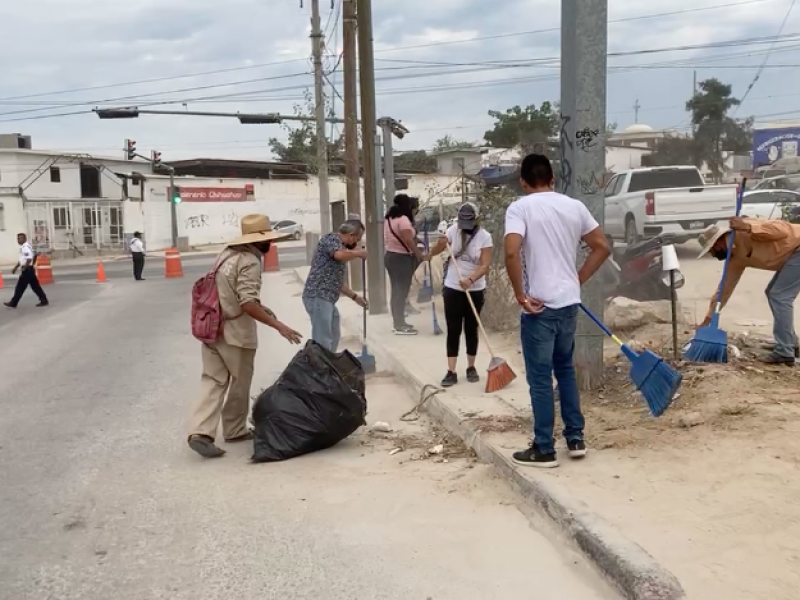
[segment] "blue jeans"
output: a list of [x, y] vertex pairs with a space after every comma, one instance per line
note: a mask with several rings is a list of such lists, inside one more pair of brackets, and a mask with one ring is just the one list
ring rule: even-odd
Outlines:
[[563, 434], [568, 442], [583, 440], [584, 419], [580, 407], [580, 400], [573, 358], [578, 309], [577, 304], [559, 309], [546, 309], [538, 315], [523, 314], [521, 318], [521, 342], [530, 392], [534, 423], [534, 444], [541, 453], [554, 453], [554, 432], [555, 418], [554, 393], [552, 379], [554, 374], [558, 385], [562, 420], [565, 427]]
[[334, 303], [317, 298], [303, 298], [303, 303], [308, 314], [311, 320], [312, 330], [311, 339], [332, 352], [337, 351], [341, 335], [339, 312]]

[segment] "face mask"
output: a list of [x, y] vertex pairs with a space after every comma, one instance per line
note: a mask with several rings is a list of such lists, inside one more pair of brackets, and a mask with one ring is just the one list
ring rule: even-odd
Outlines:
[[724, 261], [727, 257], [727, 250], [721, 250], [715, 249], [710, 252], [710, 253], [713, 257], [720, 261]]
[[462, 231], [468, 234], [472, 234], [476, 229], [477, 227], [475, 226], [470, 227], [472, 228], [467, 229], [465, 228], [460, 231]]
[[263, 254], [267, 254], [269, 251], [271, 246], [271, 242], [262, 242], [264, 243], [254, 244], [254, 245], [258, 250], [260, 252]]
[[345, 248], [349, 250], [352, 250], [356, 248], [357, 247], [357, 243], [346, 243], [348, 244], [344, 244]]

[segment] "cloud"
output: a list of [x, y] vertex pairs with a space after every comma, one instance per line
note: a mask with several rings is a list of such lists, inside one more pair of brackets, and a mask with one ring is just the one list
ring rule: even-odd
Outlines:
[[[243, 126], [233, 119], [154, 117], [125, 121], [101, 121], [86, 112], [95, 106], [138, 104], [182, 110], [184, 102], [192, 110], [290, 113], [313, 83], [310, 73], [310, 0], [268, 0], [170, 0], [130, 0], [105, 9], [94, 0], [30, 0], [0, 4], [0, 54], [6, 59], [0, 74], [0, 132], [31, 133], [35, 146], [117, 154], [125, 138], [137, 139], [141, 150], [161, 149], [165, 159], [196, 156], [268, 158], [267, 139], [283, 132], [276, 126]], [[549, 0], [405, 0], [401, 2], [373, 2], [378, 113], [402, 119], [412, 132], [397, 147], [426, 148], [444, 134], [477, 141], [491, 122], [486, 111], [559, 99], [560, 3]], [[641, 105], [639, 120], [655, 127], [683, 126], [687, 121], [683, 106], [691, 93], [695, 69], [699, 79], [715, 77], [733, 85], [735, 94], [742, 97], [771, 45], [764, 42], [657, 52], [644, 50], [696, 46], [775, 35], [791, 0], [654, 0], [644, 3], [609, 0], [608, 120], [625, 127], [633, 122], [635, 100]], [[765, 69], [740, 112], [740, 116], [754, 114], [773, 121], [794, 110], [800, 93], [785, 83], [796, 79], [800, 63], [800, 39], [776, 42], [768, 64], [789, 66]], [[339, 0], [331, 13], [329, 0], [321, 0], [330, 67], [337, 65], [341, 44]], [[800, 33], [800, 7], [784, 27], [784, 34]], [[342, 100], [327, 86], [334, 110], [341, 116]], [[341, 94], [341, 72], [329, 76]]]

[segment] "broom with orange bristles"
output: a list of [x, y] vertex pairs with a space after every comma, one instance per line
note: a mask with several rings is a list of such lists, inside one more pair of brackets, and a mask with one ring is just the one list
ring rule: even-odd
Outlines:
[[[485, 392], [488, 393], [496, 392], [510, 384], [516, 377], [516, 375], [506, 360], [495, 355], [491, 348], [488, 337], [471, 296], [468, 291], [464, 291], [477, 322], [482, 335], [483, 339], [491, 358], [487, 371], [487, 378]], [[448, 241], [447, 245], [451, 261], [455, 269], [459, 280], [462, 279], [461, 272], [458, 266], [456, 258]]]

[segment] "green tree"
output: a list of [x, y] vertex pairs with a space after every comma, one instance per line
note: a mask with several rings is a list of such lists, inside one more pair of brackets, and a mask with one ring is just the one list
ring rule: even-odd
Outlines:
[[752, 142], [752, 119], [737, 120], [729, 116], [729, 111], [740, 104], [739, 100], [732, 96], [732, 86], [725, 84], [714, 78], [699, 82], [699, 90], [686, 104], [686, 108], [691, 114], [691, 119], [695, 129], [694, 140], [697, 154], [695, 160], [705, 162], [718, 182], [724, 170], [724, 152], [742, 153], [750, 149]]
[[550, 102], [545, 101], [537, 108], [535, 104], [524, 107], [515, 106], [503, 112], [494, 110], [487, 112], [495, 121], [493, 129], [485, 132], [484, 137], [487, 143], [491, 146], [499, 148], [512, 148], [519, 147], [523, 153], [533, 152], [534, 145], [546, 142], [557, 134], [559, 118], [557, 106]]
[[[284, 142], [275, 137], [270, 138], [268, 142], [271, 152], [279, 161], [305, 164], [309, 166], [313, 172], [317, 172], [317, 145], [316, 124], [312, 121], [305, 121], [297, 125], [282, 124], [288, 139]], [[338, 138], [333, 141], [328, 140], [328, 160], [329, 164], [343, 161], [344, 141], [343, 135]], [[296, 116], [314, 116], [314, 104], [309, 91], [305, 95], [305, 105], [295, 104], [293, 110]]]
[[670, 136], [660, 140], [654, 152], [649, 155], [643, 157], [643, 165], [650, 166], [689, 165], [702, 166], [702, 159], [698, 160], [699, 154], [696, 142], [692, 136]]
[[436, 141], [433, 150], [435, 152], [439, 152], [451, 150], [455, 150], [470, 149], [476, 147], [473, 143], [463, 140], [459, 140], [454, 138], [448, 134]]

